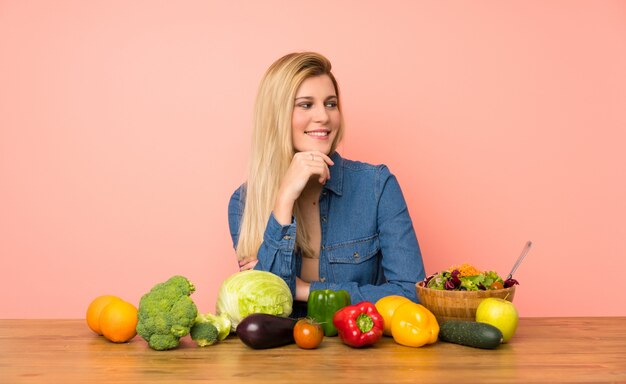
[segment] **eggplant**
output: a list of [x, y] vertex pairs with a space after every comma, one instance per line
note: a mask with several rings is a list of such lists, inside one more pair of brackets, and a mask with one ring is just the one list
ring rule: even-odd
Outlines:
[[242, 342], [253, 349], [267, 349], [294, 343], [293, 330], [297, 321], [296, 319], [281, 317], [273, 315], [256, 313], [245, 317], [238, 325], [236, 329], [236, 333]]

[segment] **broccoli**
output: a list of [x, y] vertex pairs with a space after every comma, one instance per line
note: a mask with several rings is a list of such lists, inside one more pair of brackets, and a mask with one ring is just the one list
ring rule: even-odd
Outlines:
[[195, 321], [196, 324], [201, 323], [209, 323], [213, 325], [217, 329], [218, 335], [218, 341], [222, 341], [230, 334], [231, 328], [231, 322], [228, 317], [224, 314], [217, 316], [210, 313], [204, 314], [198, 314], [198, 315]]
[[186, 278], [182, 276], [175, 276], [164, 282], [156, 285], [141, 298], [138, 309], [138, 323], [136, 329], [138, 334], [147, 341], [150, 347], [156, 350], [166, 350], [178, 347], [180, 338], [189, 333], [198, 313], [196, 305], [189, 296], [195, 291], [194, 285]]
[[211, 322], [198, 320], [201, 317], [198, 317], [195, 322], [191, 329], [190, 334], [192, 339], [196, 342], [198, 346], [203, 347], [210, 346], [218, 341], [218, 330]]

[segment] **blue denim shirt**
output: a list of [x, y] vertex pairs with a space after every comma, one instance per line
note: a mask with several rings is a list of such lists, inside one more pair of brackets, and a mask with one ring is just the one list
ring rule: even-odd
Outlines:
[[[327, 289], [349, 291], [353, 303], [366, 300], [374, 303], [382, 297], [389, 295], [401, 295], [417, 302], [415, 283], [424, 279], [425, 275], [421, 253], [404, 197], [396, 177], [383, 165], [374, 165], [343, 159], [336, 151], [331, 157], [334, 163], [330, 168], [331, 177], [322, 190], [319, 202], [321, 229], [321, 244], [319, 264], [319, 281], [311, 282], [310, 290]], [[301, 256], [295, 245], [297, 224], [294, 218], [289, 225], [280, 225], [272, 214], [269, 218], [262, 243], [257, 255], [258, 262], [254, 269], [268, 271], [283, 278], [295, 296], [295, 278], [301, 274]], [[245, 184], [235, 191], [230, 200], [228, 210], [230, 231], [235, 247], [238, 240], [238, 233], [245, 202]]]

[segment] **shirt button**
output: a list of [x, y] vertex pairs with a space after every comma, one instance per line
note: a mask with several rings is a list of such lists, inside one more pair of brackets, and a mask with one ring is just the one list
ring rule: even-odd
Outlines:
[[321, 248], [323, 250], [325, 250], [325, 245], [322, 245]]
[[285, 240], [290, 240], [291, 238], [291, 236], [287, 235], [286, 235], [282, 238]]
[[359, 257], [359, 253], [358, 252], [354, 252], [353, 256], [354, 258], [358, 258]]
[[327, 217], [326, 216], [322, 216], [321, 218], [322, 222], [326, 222], [327, 221]]
[[321, 282], [325, 282], [326, 279], [323, 277], [321, 277], [320, 280]]
[[325, 189], [323, 192], [322, 190], [322, 195], [325, 196], [327, 195], [327, 191]]

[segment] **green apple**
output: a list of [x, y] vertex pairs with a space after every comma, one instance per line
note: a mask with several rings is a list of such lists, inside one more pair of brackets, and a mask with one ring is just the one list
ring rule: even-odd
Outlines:
[[476, 312], [476, 321], [491, 324], [500, 330], [503, 335], [503, 342], [506, 343], [513, 337], [517, 328], [519, 318], [518, 313], [514, 305], [510, 302], [506, 300], [498, 298], [488, 298], [481, 301]]

